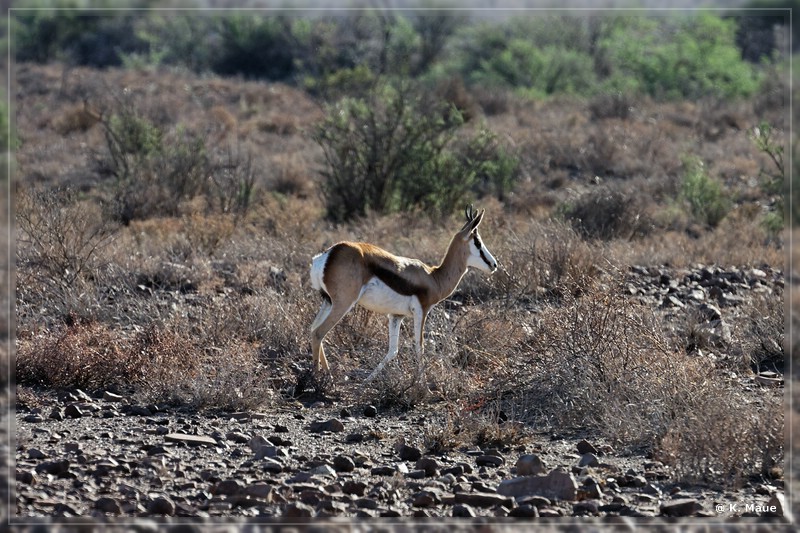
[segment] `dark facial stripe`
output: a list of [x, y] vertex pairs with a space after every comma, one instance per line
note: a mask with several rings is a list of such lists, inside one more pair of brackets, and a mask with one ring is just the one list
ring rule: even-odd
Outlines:
[[489, 261], [484, 253], [484, 249], [481, 241], [476, 231], [474, 235], [474, 243], [476, 247], [479, 251], [481, 259], [483, 260], [490, 269], [494, 268], [490, 261]]

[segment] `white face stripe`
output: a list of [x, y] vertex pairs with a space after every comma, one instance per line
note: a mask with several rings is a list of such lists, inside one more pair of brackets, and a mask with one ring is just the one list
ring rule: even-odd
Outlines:
[[468, 259], [468, 266], [471, 266], [488, 273], [494, 272], [497, 268], [497, 262], [496, 260], [482, 241], [478, 233], [474, 231], [471, 235], [469, 243], [470, 249], [470, 255]]

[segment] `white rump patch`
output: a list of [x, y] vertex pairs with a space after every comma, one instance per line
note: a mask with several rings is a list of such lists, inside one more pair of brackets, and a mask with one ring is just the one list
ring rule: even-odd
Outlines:
[[316, 290], [324, 290], [327, 294], [327, 288], [325, 287], [323, 277], [325, 268], [329, 255], [329, 251], [325, 251], [313, 257], [310, 272], [311, 285]]

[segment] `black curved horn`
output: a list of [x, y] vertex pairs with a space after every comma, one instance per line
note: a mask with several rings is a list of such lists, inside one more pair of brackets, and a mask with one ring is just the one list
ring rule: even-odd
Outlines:
[[475, 217], [475, 213], [474, 208], [472, 204], [470, 204], [465, 207], [465, 215], [468, 222], [472, 221]]

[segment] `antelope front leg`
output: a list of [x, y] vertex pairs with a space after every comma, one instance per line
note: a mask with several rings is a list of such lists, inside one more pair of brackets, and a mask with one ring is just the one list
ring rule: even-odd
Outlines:
[[417, 360], [418, 372], [418, 376], [421, 377], [423, 373], [424, 365], [424, 329], [427, 316], [427, 310], [421, 309], [419, 311], [414, 313], [414, 333], [415, 349]]
[[365, 383], [371, 382], [384, 367], [389, 362], [396, 356], [399, 350], [399, 337], [400, 327], [403, 320], [403, 316], [397, 315], [389, 315], [389, 348], [387, 354], [382, 362], [377, 366], [366, 380]]

